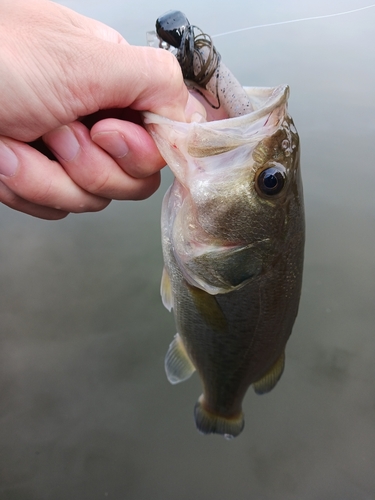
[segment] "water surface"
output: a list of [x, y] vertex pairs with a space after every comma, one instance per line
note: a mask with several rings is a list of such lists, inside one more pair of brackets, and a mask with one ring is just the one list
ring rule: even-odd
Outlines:
[[[192, 408], [200, 392], [198, 377], [176, 387], [169, 385], [164, 374], [163, 357], [175, 331], [173, 319], [163, 307], [158, 294], [162, 263], [159, 230], [159, 212], [163, 194], [172, 176], [165, 170], [162, 187], [149, 201], [113, 203], [102, 213], [73, 216], [58, 222], [40, 221], [1, 206], [0, 278], [0, 500], [190, 499], [316, 500], [375, 499], [375, 255], [375, 175], [373, 146], [375, 139], [375, 8], [353, 15], [246, 32], [217, 39], [216, 44], [224, 60], [243, 84], [266, 86], [288, 83], [291, 87], [290, 110], [300, 134], [307, 223], [306, 261], [300, 312], [288, 346], [286, 370], [275, 391], [260, 398], [250, 390], [245, 400], [246, 427], [240, 437], [230, 442], [218, 436], [202, 436], [195, 431]], [[194, 0], [185, 5], [140, 0], [136, 3], [111, 0], [100, 2], [73, 0], [63, 4], [117, 28], [131, 44], [145, 44], [145, 32], [152, 29], [156, 18], [171, 8], [183, 9], [190, 21], [212, 35], [250, 25], [336, 12], [366, 5], [358, 1], [291, 1], [245, 2], [240, 0], [201, 2]]]

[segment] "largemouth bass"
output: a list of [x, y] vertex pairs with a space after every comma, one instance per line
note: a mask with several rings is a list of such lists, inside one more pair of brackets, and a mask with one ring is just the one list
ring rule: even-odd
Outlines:
[[[223, 95], [214, 94], [229, 118], [207, 122], [181, 123], [150, 113], [145, 113], [145, 125], [153, 137], [163, 157], [175, 175], [175, 179], [165, 196], [162, 209], [162, 242], [165, 267], [163, 273], [161, 291], [164, 306], [173, 311], [178, 332], [168, 350], [165, 361], [167, 377], [173, 385], [187, 379], [196, 369], [203, 384], [203, 393], [195, 407], [195, 420], [198, 430], [205, 434], [216, 433], [231, 437], [237, 436], [245, 426], [241, 403], [250, 384], [257, 394], [267, 393], [275, 386], [282, 374], [284, 366], [284, 351], [297, 314], [301, 289], [304, 245], [304, 216], [299, 154], [299, 139], [292, 120], [287, 111], [288, 85], [271, 88], [241, 87], [240, 106], [231, 96], [229, 104], [224, 97], [232, 90], [233, 78], [225, 89], [226, 82], [219, 80]], [[207, 94], [207, 85], [199, 91]], [[214, 78], [219, 78], [220, 71], [216, 71]]]

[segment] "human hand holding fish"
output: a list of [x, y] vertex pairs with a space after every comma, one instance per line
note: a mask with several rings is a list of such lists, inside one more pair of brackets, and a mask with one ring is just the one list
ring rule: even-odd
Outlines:
[[[176, 29], [162, 23], [160, 34], [171, 36], [166, 45], [177, 48], [177, 60], [168, 50], [131, 46], [113, 29], [48, 1], [5, 0], [0, 6], [1, 22], [0, 80], [3, 84], [0, 111], [0, 201], [13, 208], [45, 219], [60, 219], [69, 213], [101, 210], [113, 199], [139, 199], [149, 196], [159, 186], [159, 171], [166, 160], [177, 178], [164, 199], [162, 222], [165, 267], [162, 283], [163, 303], [174, 311], [178, 332], [166, 356], [167, 375], [172, 384], [184, 380], [197, 370], [203, 383], [203, 393], [195, 408], [196, 425], [201, 432], [237, 436], [243, 429], [242, 401], [250, 384], [258, 394], [271, 390], [281, 376], [284, 365], [284, 350], [297, 313], [302, 273], [304, 231], [298, 136], [287, 110], [288, 87], [284, 84], [274, 88], [243, 88], [223, 63], [207, 35], [196, 35], [184, 15], [176, 20], [187, 24]], [[41, 138], [47, 154], [41, 153]], [[48, 149], [54, 153], [54, 160], [48, 157]], [[144, 129], [141, 117], [152, 138]]]
[[184, 84], [178, 63], [170, 53], [147, 47], [130, 46], [121, 35], [110, 27], [47, 0], [3, 0], [0, 6], [0, 79], [2, 86], [0, 98], [0, 202], [14, 209], [45, 219], [61, 219], [71, 212], [77, 213], [102, 210], [114, 199], [142, 199], [148, 197], [158, 188], [160, 180], [159, 171], [165, 163], [149, 134], [144, 130], [139, 111], [148, 110], [178, 121], [188, 121], [195, 112], [204, 113], [204, 108], [189, 93]]

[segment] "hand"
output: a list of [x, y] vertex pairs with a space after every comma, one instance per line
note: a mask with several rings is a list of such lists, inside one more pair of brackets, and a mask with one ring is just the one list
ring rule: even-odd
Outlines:
[[158, 188], [160, 180], [159, 170], [165, 165], [152, 139], [142, 126], [139, 111], [147, 110], [181, 121], [188, 121], [194, 112], [205, 113], [203, 107], [187, 92], [177, 60], [167, 51], [145, 47], [130, 46], [114, 29], [46, 0], [3, 0], [0, 5], [0, 83], [0, 201], [12, 208], [44, 219], [61, 219], [71, 212], [97, 211], [106, 207], [112, 199], [142, 199], [149, 196]]

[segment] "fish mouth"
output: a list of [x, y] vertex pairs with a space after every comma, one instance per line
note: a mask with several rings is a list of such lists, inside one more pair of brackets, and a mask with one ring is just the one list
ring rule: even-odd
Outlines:
[[236, 126], [240, 127], [267, 116], [275, 110], [287, 103], [289, 96], [289, 86], [286, 84], [282, 84], [276, 87], [253, 87], [247, 86], [243, 87], [252, 106], [253, 110], [252, 112], [229, 118], [223, 118], [199, 123], [203, 127], [209, 123], [211, 129], [213, 128], [218, 130]]
[[[227, 118], [205, 122], [193, 122], [189, 123], [174, 121], [150, 112], [143, 112], [144, 122], [147, 129], [159, 144], [163, 157], [170, 166], [175, 163], [171, 157], [178, 153], [169, 149], [170, 142], [177, 146], [185, 144], [182, 148], [186, 148], [189, 155], [193, 158], [201, 158], [218, 155], [245, 145], [257, 144], [264, 138], [273, 134], [285, 118], [289, 89], [289, 85], [280, 85], [276, 87], [244, 87], [253, 108], [252, 112], [231, 118]], [[181, 180], [181, 175], [172, 168], [176, 177]], [[177, 164], [183, 160], [179, 158]]]
[[219, 130], [235, 126], [239, 127], [250, 122], [253, 122], [268, 115], [277, 108], [287, 103], [289, 95], [289, 87], [286, 83], [275, 87], [252, 87], [246, 86], [244, 89], [252, 105], [254, 110], [250, 113], [231, 118], [227, 118], [205, 122], [192, 122], [190, 123], [174, 121], [148, 111], [142, 112], [145, 124], [172, 124], [183, 127], [194, 125], [196, 127], [209, 128]]
[[194, 158], [203, 158], [228, 152], [242, 146], [248, 146], [255, 145], [265, 138], [274, 134], [277, 129], [281, 126], [287, 114], [287, 104], [289, 93], [289, 85], [281, 85], [277, 87], [258, 88], [254, 87], [244, 87], [254, 110], [248, 114], [206, 122], [185, 124], [187, 136], [188, 153]]

